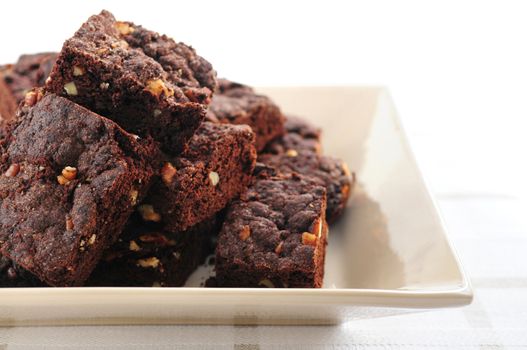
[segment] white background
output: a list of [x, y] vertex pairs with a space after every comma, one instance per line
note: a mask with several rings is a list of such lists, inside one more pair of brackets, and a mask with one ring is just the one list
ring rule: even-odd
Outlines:
[[130, 20], [193, 45], [199, 53], [213, 63], [220, 75], [254, 85], [387, 85], [391, 90], [421, 167], [437, 194], [455, 194], [462, 192], [514, 195], [527, 192], [526, 180], [527, 124], [527, 3], [523, 1], [270, 1], [261, 2], [241, 1], [91, 1], [11, 1], [2, 3], [0, 27], [2, 38], [0, 62], [13, 62], [21, 53], [60, 49], [63, 41], [70, 36], [88, 16], [105, 8], [113, 12], [119, 19]]

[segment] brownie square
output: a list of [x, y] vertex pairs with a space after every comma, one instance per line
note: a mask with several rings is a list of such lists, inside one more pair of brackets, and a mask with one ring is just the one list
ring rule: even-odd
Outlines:
[[25, 105], [21, 110], [22, 115], [6, 139], [0, 158], [0, 253], [48, 284], [54, 286], [75, 286], [83, 283], [96, 265], [104, 249], [110, 246], [117, 238], [137, 202], [141, 200], [148, 189], [157, 161], [157, 149], [152, 140], [140, 139], [124, 131], [113, 122], [94, 113], [68, 100], [52, 94], [43, 97], [38, 94], [32, 101], [35, 105]]
[[211, 239], [219, 230], [219, 221], [214, 217], [197, 224], [186, 231], [174, 233], [167, 232], [156, 226], [143, 223], [134, 215], [116, 243], [105, 252], [102, 259], [86, 283], [87, 286], [125, 286], [154, 287], [179, 287], [184, 285], [187, 279], [212, 251], [211, 244]]
[[323, 279], [325, 254], [328, 230], [325, 218], [326, 202], [326, 189], [310, 179], [296, 174], [271, 176], [264, 172], [259, 174], [254, 183], [240, 199], [229, 206], [223, 226], [218, 238], [216, 253], [216, 280], [219, 286], [230, 287], [264, 287], [321, 288]]
[[251, 127], [256, 136], [256, 147], [257, 151], [261, 151], [268, 142], [284, 133], [284, 118], [278, 106], [265, 96], [256, 94], [252, 88], [241, 84], [229, 81], [224, 79], [220, 79], [218, 92], [214, 97], [208, 111], [207, 117], [208, 121], [233, 124], [245, 124]]
[[117, 22], [112, 14], [103, 10], [99, 15], [91, 16], [72, 37], [65, 42], [45, 88], [50, 91], [63, 96], [117, 122], [121, 127], [142, 137], [150, 135], [160, 142], [165, 151], [174, 153], [181, 151], [200, 124], [206, 113], [204, 105], [208, 104], [217, 85], [215, 72], [209, 62], [197, 55], [193, 48], [129, 22]]
[[15, 64], [0, 66], [0, 74], [3, 75], [3, 79], [6, 84], [18, 103], [22, 101], [29, 90], [35, 87], [43, 87], [59, 54], [52, 52], [45, 52], [47, 53], [28, 54], [22, 55]]
[[287, 133], [269, 144], [264, 151], [258, 157], [258, 161], [276, 169], [279, 173], [297, 173], [311, 177], [319, 184], [325, 187], [327, 192], [327, 207], [326, 216], [328, 222], [333, 223], [340, 217], [346, 207], [350, 195], [353, 189], [355, 181], [355, 175], [351, 173], [345, 162], [337, 158], [320, 154], [320, 131], [308, 122], [299, 118], [289, 117], [286, 123]]
[[160, 176], [154, 183], [147, 197], [138, 209], [145, 221], [161, 222], [164, 230], [171, 232], [177, 232], [185, 230], [206, 219], [211, 217], [226, 206], [230, 200], [236, 197], [246, 189], [251, 180], [256, 158], [256, 152], [254, 148], [254, 135], [248, 126], [234, 125], [227, 125], [204, 122], [192, 138], [183, 154], [177, 157], [168, 157], [160, 171]]

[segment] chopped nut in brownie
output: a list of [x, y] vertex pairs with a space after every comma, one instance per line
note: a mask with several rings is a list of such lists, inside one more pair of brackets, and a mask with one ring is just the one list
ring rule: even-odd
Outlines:
[[161, 220], [161, 216], [159, 213], [155, 212], [153, 205], [147, 204], [141, 204], [137, 209], [143, 220], [143, 221], [147, 222], [149, 221], [156, 222], [160, 222]]

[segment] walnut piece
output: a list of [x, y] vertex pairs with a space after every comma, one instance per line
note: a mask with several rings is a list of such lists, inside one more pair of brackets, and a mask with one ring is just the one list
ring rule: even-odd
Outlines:
[[137, 204], [137, 200], [139, 192], [136, 190], [134, 189], [130, 191], [130, 199], [132, 206], [135, 206]]
[[161, 170], [161, 176], [164, 183], [168, 185], [172, 183], [173, 179], [177, 172], [177, 170], [170, 162], [166, 162], [163, 166]]
[[220, 181], [219, 174], [216, 172], [210, 172], [208, 176], [212, 186], [216, 186], [219, 182]]
[[93, 245], [95, 242], [96, 240], [96, 236], [97, 238], [96, 234], [92, 234], [89, 239], [88, 241], [88, 245]]
[[79, 250], [82, 252], [86, 251], [85, 250], [86, 241], [83, 239], [81, 239], [80, 242], [79, 246]]
[[12, 164], [11, 164], [4, 174], [7, 177], [14, 177], [19, 173], [20, 169], [20, 165], [15, 163], [14, 163]]
[[126, 41], [122, 40], [118, 40], [120, 41], [116, 41], [111, 44], [111, 47], [114, 48], [114, 49], [119, 47], [120, 48], [126, 49], [130, 46], [129, 45]]
[[298, 152], [297, 151], [293, 149], [289, 149], [288, 151], [287, 149], [286, 155], [289, 157], [296, 157], [298, 156]]
[[125, 22], [116, 21], [114, 25], [117, 30], [123, 35], [127, 35], [134, 32], [135, 29], [129, 24]]
[[73, 220], [72, 219], [68, 217], [67, 219], [66, 217], [66, 230], [69, 231], [73, 230], [74, 226]]
[[317, 235], [314, 234], [309, 232], [303, 232], [302, 235], [302, 243], [305, 245], [309, 245], [316, 246], [317, 240]]
[[57, 175], [57, 180], [60, 185], [64, 186], [69, 184], [70, 182], [70, 181], [66, 179], [63, 175], [59, 175], [58, 177]]
[[239, 234], [240, 239], [243, 241], [247, 240], [250, 237], [251, 233], [250, 227], [248, 225], [244, 225], [240, 233]]
[[140, 246], [133, 240], [131, 242], [130, 240], [129, 246], [129, 250], [136, 252], [141, 250]]
[[158, 258], [154, 257], [148, 257], [150, 258], [141, 259], [137, 260], [137, 261], [136, 265], [140, 267], [147, 268], [156, 268], [159, 266], [160, 262], [160, 261]]
[[31, 107], [35, 105], [36, 103], [42, 99], [43, 95], [42, 91], [39, 89], [35, 90], [32, 90], [27, 93], [26, 94], [24, 100], [24, 104], [29, 107]]
[[77, 175], [77, 168], [69, 166], [66, 166], [62, 171], [62, 176], [66, 179], [70, 181], [76, 179]]
[[78, 91], [76, 86], [74, 82], [69, 82], [64, 85], [64, 89], [68, 95], [73, 96], [74, 96], [78, 95]]
[[77, 175], [77, 170], [75, 167], [67, 166], [62, 170], [61, 175], [57, 176], [57, 180], [60, 185], [68, 185], [71, 181], [75, 179]]
[[149, 80], [146, 84], [145, 90], [149, 92], [153, 95], [157, 97], [161, 96], [161, 94], [163, 94], [167, 97], [173, 96], [174, 94], [174, 90], [166, 86], [165, 82], [163, 80], [159, 79], [151, 79], [153, 80]]
[[283, 249], [283, 241], [279, 243], [275, 249], [275, 253], [279, 255], [279, 253], [280, 255]]
[[74, 66], [73, 69], [73, 76], [77, 77], [85, 74], [85, 69], [79, 66]]
[[161, 220], [161, 215], [155, 212], [155, 211], [152, 205], [148, 204], [143, 204], [138, 207], [138, 211], [143, 219], [145, 221], [160, 222]]

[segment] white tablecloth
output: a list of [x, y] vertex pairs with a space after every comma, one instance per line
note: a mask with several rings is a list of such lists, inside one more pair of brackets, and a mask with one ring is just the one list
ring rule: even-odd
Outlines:
[[450, 235], [472, 280], [475, 290], [475, 298], [472, 305], [464, 308], [440, 310], [352, 322], [336, 326], [293, 326], [289, 327], [223, 326], [108, 326], [72, 327], [24, 327], [0, 328], [0, 349], [55, 349], [59, 348], [134, 349], [279, 349], [515, 349], [527, 349], [527, 226], [523, 219], [527, 210], [520, 200], [505, 196], [472, 195], [439, 196], [438, 201], [446, 220]]

